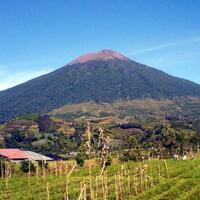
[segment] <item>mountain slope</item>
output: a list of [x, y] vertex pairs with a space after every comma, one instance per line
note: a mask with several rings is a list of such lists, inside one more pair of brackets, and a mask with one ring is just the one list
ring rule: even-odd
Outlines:
[[0, 92], [0, 121], [4, 121], [12, 118], [20, 114], [30, 112], [37, 112], [44, 113], [69, 103], [77, 103], [89, 101], [104, 102], [111, 102], [117, 100], [123, 99], [123, 100], [149, 97], [158, 99], [163, 97], [168, 98], [180, 96], [200, 96], [200, 86], [190, 81], [173, 77], [159, 70], [135, 62], [116, 52], [108, 50], [104, 50], [98, 53], [88, 54], [79, 58], [67, 65], [55, 71], [22, 84], [7, 90]]

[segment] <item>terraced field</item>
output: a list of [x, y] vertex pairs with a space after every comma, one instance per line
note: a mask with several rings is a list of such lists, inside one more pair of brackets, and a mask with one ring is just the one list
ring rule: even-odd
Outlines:
[[134, 162], [130, 162], [123, 164], [114, 164], [108, 167], [101, 177], [100, 175], [99, 177], [101, 169], [97, 167], [92, 167], [91, 171], [86, 167], [76, 167], [72, 172], [69, 168], [68, 172], [47, 172], [46, 170], [45, 176], [39, 175], [39, 176], [23, 174], [21, 176], [13, 174], [11, 178], [2, 178], [0, 184], [0, 199], [5, 200], [11, 199], [24, 200], [33, 199], [41, 200], [45, 199], [49, 200], [64, 199], [85, 199], [104, 200], [108, 199], [125, 200], [129, 199], [134, 200], [148, 199], [162, 200], [166, 199], [173, 200], [171, 199], [184, 200], [196, 200], [200, 199], [200, 159], [196, 159], [194, 160], [182, 161], [166, 160], [168, 161], [160, 160], [153, 160], [140, 163]]

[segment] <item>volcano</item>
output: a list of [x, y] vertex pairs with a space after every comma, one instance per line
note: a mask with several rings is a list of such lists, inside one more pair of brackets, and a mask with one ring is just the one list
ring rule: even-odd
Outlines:
[[138, 63], [119, 53], [112, 50], [101, 50], [103, 51], [83, 55], [79, 57], [63, 67], [48, 74], [39, 77], [9, 89], [0, 92], [0, 121], [3, 122], [11, 119], [19, 115], [27, 113], [46, 113], [56, 108], [58, 108], [66, 104], [73, 104], [90, 101], [101, 102], [112, 102], [120, 100], [127, 100], [145, 98], [155, 98], [153, 99], [180, 97], [185, 96], [200, 96], [200, 85], [187, 80], [171, 76], [166, 73], [148, 66]]

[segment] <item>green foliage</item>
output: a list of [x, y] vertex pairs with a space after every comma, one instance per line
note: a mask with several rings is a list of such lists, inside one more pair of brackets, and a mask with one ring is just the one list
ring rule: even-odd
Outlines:
[[22, 172], [28, 173], [30, 169], [30, 172], [35, 172], [36, 169], [33, 163], [29, 161], [22, 161], [21, 164], [20, 168]]
[[[150, 108], [145, 111], [146, 114], [140, 113], [139, 108], [137, 115], [133, 118], [128, 119], [127, 122], [118, 118], [108, 118], [109, 124], [98, 124], [102, 119], [95, 120], [91, 122], [93, 131], [91, 143], [92, 142], [94, 152], [99, 152], [98, 141], [99, 139], [98, 126], [102, 126], [105, 131], [105, 136], [109, 138], [112, 151], [120, 151], [139, 148], [143, 151], [150, 152], [154, 156], [158, 156], [162, 154], [163, 157], [169, 157], [174, 154], [182, 154], [186, 152], [192, 151], [196, 152], [200, 143], [200, 136], [198, 128], [198, 119], [200, 115], [198, 111], [200, 109], [199, 105], [200, 99], [193, 100], [189, 98], [178, 98], [180, 99], [168, 100], [163, 100], [157, 101], [148, 99], [142, 100], [137, 100], [113, 104], [112, 110], [115, 106], [116, 110], [116, 113], [121, 112], [127, 114], [129, 109], [140, 107], [142, 108], [146, 106]], [[1, 126], [0, 133], [2, 137], [5, 135], [5, 140], [1, 142], [2, 146], [9, 148], [17, 148], [39, 152], [43, 154], [48, 154], [48, 153], [68, 155], [71, 151], [85, 153], [84, 145], [86, 141], [85, 129], [87, 119], [83, 120], [76, 119], [72, 124], [70, 121], [66, 128], [72, 129], [72, 132], [66, 132], [62, 133], [61, 125], [69, 122], [45, 115], [38, 117], [37, 122], [30, 120], [27, 123], [26, 119], [17, 119]], [[23, 124], [27, 125], [28, 124], [36, 126], [39, 125], [40, 132], [31, 132], [27, 129], [23, 129]], [[14, 129], [12, 123], [17, 126], [22, 125], [18, 129]], [[138, 160], [136, 158], [132, 158], [129, 154], [128, 159]], [[110, 108], [111, 104], [106, 104]], [[100, 104], [101, 108], [104, 104]], [[180, 110], [178, 114], [176, 110]], [[94, 104], [98, 107], [99, 104]]]
[[138, 144], [138, 141], [136, 137], [132, 135], [132, 136], [129, 137], [127, 141], [128, 145], [130, 149], [132, 148], [136, 148]]
[[[170, 124], [174, 121], [164, 122], [166, 123], [155, 122], [151, 123], [155, 126], [149, 128], [146, 123], [147, 128], [143, 128], [143, 126], [138, 123], [127, 123], [127, 126], [124, 122], [121, 127], [115, 124], [108, 125], [104, 127], [106, 136], [110, 138], [111, 142], [111, 146], [114, 151], [118, 151], [126, 149], [137, 149], [139, 148], [143, 151], [152, 151], [152, 154], [156, 156], [162, 153], [162, 156], [167, 156], [175, 154], [173, 153], [180, 154], [191, 150], [197, 151], [197, 148], [200, 143], [200, 134], [196, 133], [192, 126], [191, 129], [187, 129], [173, 128]], [[86, 141], [85, 138], [85, 124], [77, 122], [72, 125], [76, 132], [69, 135], [62, 133], [56, 133], [58, 132], [50, 133], [43, 132], [35, 133], [29, 133], [29, 131], [17, 129], [12, 130], [9, 134], [6, 135], [3, 145], [8, 148], [17, 148], [39, 152], [43, 154], [53, 153], [56, 154], [67, 154], [71, 152], [81, 152], [82, 154], [85, 152], [84, 145]], [[94, 127], [93, 131], [92, 144], [95, 152], [99, 151], [98, 142], [99, 137], [97, 128]], [[137, 156], [132, 155], [124, 155], [122, 156], [124, 160], [138, 160]], [[49, 118], [47, 120], [49, 123]]]
[[17, 129], [15, 130], [13, 130], [9, 136], [8, 134], [5, 138], [5, 143], [4, 141], [6, 148], [18, 148], [31, 149], [31, 143], [37, 140], [37, 135], [33, 133], [31, 134], [26, 134], [26, 132], [25, 131], [21, 131]]
[[19, 119], [23, 120], [24, 118], [24, 120], [35, 121], [36, 122], [38, 120], [39, 116], [39, 114], [35, 113], [30, 113], [22, 115], [17, 118], [17, 119], [21, 120]]
[[85, 159], [83, 155], [79, 154], [76, 156], [76, 161], [79, 166], [83, 166], [85, 162]]
[[130, 160], [133, 161], [141, 161], [142, 159], [142, 153], [140, 149], [133, 149], [135, 150], [131, 149], [133, 150], [124, 151], [120, 157], [120, 160], [124, 162], [126, 162]]
[[128, 123], [119, 125], [120, 128], [124, 129], [135, 128], [142, 129], [142, 125], [138, 123], [130, 122]]
[[52, 153], [61, 154], [65, 154], [70, 152], [71, 151], [75, 151], [77, 148], [76, 137], [72, 138], [71, 139], [68, 135], [61, 133], [42, 133], [42, 132], [30, 134], [24, 131], [16, 130], [15, 130], [11, 132], [11, 134], [6, 136], [4, 141], [6, 148], [17, 148], [39, 152], [45, 154]]
[[110, 166], [112, 163], [112, 157], [110, 156], [108, 156], [106, 162], [106, 166]]

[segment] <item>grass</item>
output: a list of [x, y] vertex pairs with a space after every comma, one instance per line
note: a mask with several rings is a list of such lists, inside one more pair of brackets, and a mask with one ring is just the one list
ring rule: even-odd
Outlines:
[[[133, 200], [153, 199], [157, 200], [160, 199], [164, 200], [165, 199], [190, 200], [200, 199], [200, 159], [194, 160], [180, 161], [168, 160], [166, 161], [167, 165], [167, 171], [163, 160], [157, 160], [145, 161], [141, 163], [134, 162], [130, 162], [123, 164], [116, 163], [107, 168], [107, 173], [103, 177], [99, 177], [100, 171], [99, 167], [92, 168], [91, 175], [90, 177], [88, 168], [77, 167], [68, 179], [68, 187], [69, 199], [78, 199], [83, 188], [83, 193], [90, 199], [90, 189], [92, 189], [93, 199], [98, 200], [113, 199], [124, 200], [128, 199]], [[14, 174], [9, 180], [7, 189], [5, 186], [5, 179], [0, 179], [0, 199], [13, 200], [38, 200], [49, 199], [51, 200], [64, 199], [64, 195], [66, 190], [66, 173], [61, 173], [60, 175], [48, 174], [44, 177], [40, 176], [39, 177], [33, 176], [30, 177], [30, 183], [29, 183], [27, 174], [16, 175]], [[158, 177], [158, 164], [160, 167], [160, 177]], [[86, 188], [80, 186], [85, 183]], [[118, 198], [116, 198], [116, 193], [118, 194]], [[90, 180], [92, 184], [90, 186]]]

